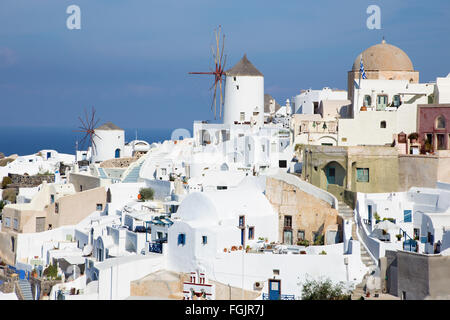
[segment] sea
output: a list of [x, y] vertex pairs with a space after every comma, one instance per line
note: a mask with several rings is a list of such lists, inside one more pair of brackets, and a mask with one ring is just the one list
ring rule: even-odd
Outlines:
[[[83, 133], [74, 132], [75, 129], [68, 127], [63, 128], [57, 127], [0, 127], [0, 151], [6, 156], [13, 154], [17, 154], [20, 156], [34, 154], [41, 150], [46, 149], [55, 150], [60, 153], [75, 154], [76, 146], [76, 142], [83, 138]], [[124, 128], [125, 132], [125, 138], [126, 142], [135, 140], [136, 136], [140, 140], [144, 140], [151, 144], [154, 142], [162, 142], [165, 140], [170, 140], [173, 130], [172, 128]], [[79, 145], [79, 150], [87, 149], [87, 143], [83, 148]]]

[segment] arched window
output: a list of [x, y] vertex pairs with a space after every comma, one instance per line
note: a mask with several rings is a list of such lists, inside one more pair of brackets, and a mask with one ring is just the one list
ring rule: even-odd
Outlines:
[[445, 129], [446, 127], [446, 123], [445, 118], [441, 115], [437, 117], [435, 121], [435, 128], [438, 129]]
[[372, 103], [371, 98], [371, 96], [369, 95], [365, 95], [364, 98], [364, 106], [368, 106], [370, 107], [371, 105], [371, 101]]
[[380, 124], [380, 128], [386, 128], [386, 121], [381, 121]]

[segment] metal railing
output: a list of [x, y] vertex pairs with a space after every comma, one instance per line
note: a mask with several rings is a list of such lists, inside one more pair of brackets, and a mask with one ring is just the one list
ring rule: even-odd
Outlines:
[[162, 243], [152, 242], [150, 242], [149, 245], [149, 251], [152, 252], [162, 254], [163, 250], [163, 247]]
[[[295, 295], [285, 295], [281, 294], [279, 300], [295, 300]], [[262, 298], [264, 300], [270, 300], [269, 298], [269, 294], [263, 293]]]

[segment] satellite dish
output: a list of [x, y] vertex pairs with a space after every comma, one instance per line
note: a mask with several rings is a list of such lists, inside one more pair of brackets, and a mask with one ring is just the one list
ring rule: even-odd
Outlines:
[[85, 245], [82, 252], [83, 256], [90, 256], [88, 255], [92, 254], [93, 250], [93, 246], [90, 244], [86, 244], [88, 245]]

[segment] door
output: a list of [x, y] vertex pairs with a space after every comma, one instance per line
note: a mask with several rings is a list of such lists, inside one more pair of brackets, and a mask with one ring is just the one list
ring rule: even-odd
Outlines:
[[387, 106], [388, 97], [385, 95], [381, 95], [377, 96], [377, 110], [385, 110], [385, 109]]
[[41, 232], [45, 231], [45, 217], [37, 217], [36, 220], [36, 232]]
[[244, 248], [245, 246], [245, 230], [243, 227], [241, 230], [241, 244]]
[[269, 300], [280, 300], [281, 298], [281, 280], [273, 279], [269, 279]]
[[284, 241], [284, 244], [292, 245], [292, 231], [289, 230], [285, 230], [284, 233], [283, 237]]
[[412, 211], [410, 210], [404, 210], [404, 222], [412, 222]]
[[372, 220], [372, 205], [368, 205], [368, 220], [370, 224]]
[[333, 167], [329, 167], [327, 170], [327, 183], [330, 184], [335, 184], [335, 168]]
[[115, 158], [120, 158], [120, 149], [116, 149], [115, 152]]

